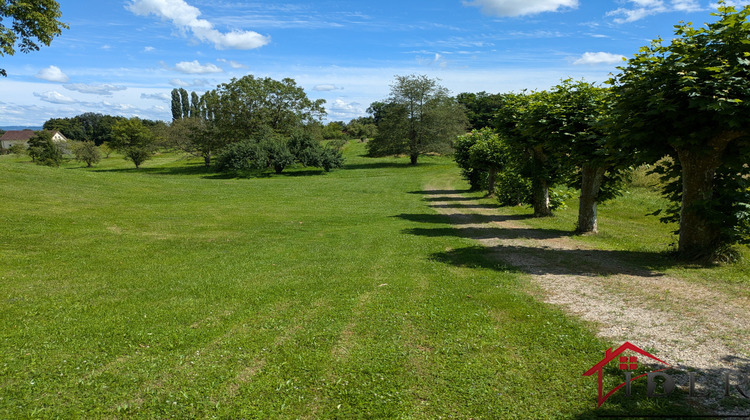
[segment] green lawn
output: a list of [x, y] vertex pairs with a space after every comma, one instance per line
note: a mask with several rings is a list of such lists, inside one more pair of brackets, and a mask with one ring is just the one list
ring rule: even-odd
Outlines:
[[[412, 168], [406, 159], [362, 158], [363, 145], [351, 142], [346, 148], [347, 167], [329, 174], [302, 170], [262, 178], [229, 178], [204, 170], [199, 163], [164, 154], [137, 171], [120, 158], [110, 158], [90, 170], [71, 162], [60, 168], [39, 167], [11, 156], [0, 156], [0, 345], [0, 418], [54, 417], [115, 418], [217, 417], [242, 418], [595, 418], [596, 380], [581, 374], [601, 359], [608, 344], [597, 340], [587, 327], [529, 296], [525, 276], [508, 267], [489, 263], [471, 241], [454, 236], [413, 235], [408, 231], [424, 227], [419, 215], [437, 216], [423, 199], [422, 186], [434, 180], [463, 189], [456, 167], [449, 158], [428, 157]], [[609, 408], [651, 409], [654, 402], [612, 399]], [[460, 261], [444, 262], [434, 255], [465, 248]], [[450, 229], [449, 224], [431, 223], [429, 228]]]

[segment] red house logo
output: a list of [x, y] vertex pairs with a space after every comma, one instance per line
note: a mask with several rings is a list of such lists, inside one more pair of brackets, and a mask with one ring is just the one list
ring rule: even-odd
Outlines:
[[616, 359], [619, 365], [619, 369], [625, 371], [635, 371], [638, 366], [638, 356], [621, 356], [626, 350], [630, 350], [643, 356], [658, 362], [666, 366], [665, 368], [654, 371], [652, 372], [660, 372], [668, 369], [671, 365], [659, 359], [629, 342], [625, 342], [624, 344], [614, 351], [610, 348], [605, 351], [605, 358], [583, 374], [583, 376], [590, 376], [598, 372], [598, 403], [597, 407], [600, 407], [607, 399], [624, 386], [628, 385], [633, 380], [641, 378], [648, 375], [648, 373], [640, 375], [627, 381], [622, 383], [605, 394], [603, 388], [603, 368]]

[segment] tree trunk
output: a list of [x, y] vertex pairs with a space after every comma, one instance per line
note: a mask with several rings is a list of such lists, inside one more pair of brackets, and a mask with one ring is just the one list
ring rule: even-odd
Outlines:
[[410, 161], [411, 165], [416, 165], [417, 163], [418, 158], [418, 154], [414, 154], [410, 155]]
[[680, 219], [678, 252], [681, 256], [691, 259], [696, 259], [708, 256], [717, 248], [719, 236], [719, 226], [713, 223], [696, 209], [696, 204], [712, 198], [714, 189], [714, 177], [719, 161], [713, 156], [702, 156], [691, 151], [681, 150], [678, 155], [682, 169], [682, 198]]
[[203, 153], [204, 163], [206, 167], [210, 167], [211, 159], [211, 153], [210, 151], [208, 152]]
[[[535, 217], [547, 217], [552, 216], [549, 195], [549, 186], [546, 178], [539, 175], [534, 175], [532, 181], [532, 203]], [[541, 145], [537, 145], [532, 150], [534, 165], [536, 168], [535, 172], [542, 172], [546, 162], [547, 162], [547, 158]]]
[[549, 188], [546, 179], [535, 177], [532, 181], [532, 203], [534, 211], [534, 217], [548, 217], [552, 215], [552, 212], [550, 207]]
[[680, 219], [678, 251], [683, 258], [694, 259], [701, 259], [710, 256], [720, 245], [720, 227], [700, 211], [700, 204], [706, 200], [710, 200], [713, 196], [714, 190], [715, 174], [721, 163], [721, 158], [728, 144], [733, 140], [741, 136], [740, 132], [725, 132], [711, 139], [708, 143], [709, 150], [700, 150], [676, 149], [682, 170], [682, 197]]
[[488, 180], [488, 196], [491, 197], [495, 197], [495, 187], [497, 175], [497, 168], [493, 168], [495, 167], [489, 169]]
[[597, 212], [598, 196], [605, 171], [605, 167], [596, 167], [585, 165], [581, 168], [582, 176], [581, 193], [579, 199], [579, 209], [577, 233], [598, 233]]

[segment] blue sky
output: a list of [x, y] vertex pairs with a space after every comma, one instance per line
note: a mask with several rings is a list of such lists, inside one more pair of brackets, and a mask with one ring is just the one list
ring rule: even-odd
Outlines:
[[671, 38], [674, 25], [683, 19], [699, 25], [710, 20], [716, 5], [714, 0], [383, 0], [376, 2], [356, 0], [278, 1], [228, 0], [60, 0], [63, 21], [71, 26], [48, 47], [34, 53], [0, 57], [0, 68], [6, 68], [9, 77], [0, 79], [0, 126], [21, 125], [39, 126], [49, 118], [69, 117], [88, 112], [171, 121], [169, 94], [175, 86], [200, 93], [247, 74], [278, 79], [291, 77], [312, 97], [325, 99], [329, 120], [347, 120], [365, 114], [370, 103], [387, 97], [395, 75], [422, 74], [438, 79], [453, 93], [486, 91], [493, 93], [548, 88], [567, 77], [601, 83], [640, 48], [656, 37]]

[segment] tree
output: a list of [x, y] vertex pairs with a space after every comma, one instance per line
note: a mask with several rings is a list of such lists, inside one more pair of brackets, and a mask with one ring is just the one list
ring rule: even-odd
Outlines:
[[446, 89], [438, 84], [437, 80], [423, 75], [411, 75], [407, 76], [396, 76], [396, 81], [391, 87], [391, 93], [385, 104], [373, 103], [370, 108], [378, 114], [374, 116], [377, 122], [378, 134], [372, 141], [368, 142], [368, 152], [372, 155], [405, 153], [409, 156], [411, 164], [416, 164], [420, 155], [429, 152], [443, 152], [449, 150], [455, 137], [466, 132], [467, 121], [464, 109], [454, 99], [449, 97]]
[[72, 143], [72, 151], [77, 161], [86, 163], [88, 167], [92, 167], [93, 164], [101, 161], [102, 155], [99, 149], [94, 143], [93, 141], [80, 141]]
[[171, 106], [172, 120], [177, 121], [182, 119], [182, 105], [181, 98], [179, 90], [176, 88], [171, 91]]
[[748, 162], [750, 155], [748, 140], [750, 117], [750, 24], [747, 19], [750, 14], [750, 5], [739, 11], [721, 2], [716, 21], [696, 30], [690, 23], [676, 26], [676, 37], [666, 46], [659, 38], [643, 49], [610, 81], [617, 99], [613, 110], [617, 132], [616, 145], [631, 151], [635, 162], [653, 162], [666, 155], [672, 156], [672, 164], [663, 173], [676, 175], [675, 181], [664, 191], [675, 203], [665, 220], [679, 221], [678, 253], [687, 259], [711, 257], [732, 243], [748, 241], [750, 194], [747, 188]]
[[132, 160], [138, 170], [143, 162], [151, 157], [154, 149], [155, 137], [151, 130], [144, 125], [141, 119], [135, 117], [133, 118], [119, 121], [113, 125], [113, 137], [112, 147], [124, 154], [126, 159]]
[[179, 92], [181, 104], [181, 118], [190, 118], [190, 101], [188, 92], [183, 88], [179, 88]]
[[[464, 153], [458, 153], [459, 165], [474, 169], [478, 169], [487, 173], [487, 178], [486, 185], [488, 196], [495, 197], [495, 189], [498, 172], [507, 164], [507, 158], [504, 146], [499, 137], [492, 129], [485, 128], [481, 130], [474, 130], [470, 133], [464, 136], [458, 137], [457, 143], [462, 144], [461, 151], [466, 150], [465, 159], [461, 159], [464, 155]], [[459, 146], [455, 149], [459, 150]]]
[[[1, 0], [0, 5], [0, 56], [9, 55], [14, 55], [17, 47], [21, 52], [26, 53], [39, 50], [41, 45], [49, 46], [54, 37], [58, 36], [62, 33], [62, 29], [68, 29], [68, 25], [58, 20], [62, 16], [58, 3], [53, 0], [37, 0], [31, 1], [9, 0]], [[7, 70], [0, 68], [0, 75], [7, 76]], [[10, 23], [9, 27], [4, 25], [3, 21]]]
[[551, 145], [550, 152], [558, 155], [558, 159], [564, 159], [574, 166], [574, 171], [568, 179], [567, 184], [580, 190], [577, 233], [596, 233], [598, 229], [597, 211], [598, 203], [614, 198], [622, 192], [623, 162], [629, 161], [629, 154], [607, 146], [609, 125], [605, 122], [611, 102], [608, 89], [598, 87], [583, 81], [565, 80], [550, 91], [546, 98], [552, 106], [546, 108], [544, 118], [546, 122], [545, 132], [538, 134], [544, 136]]
[[550, 198], [550, 188], [567, 180], [573, 168], [569, 159], [559, 152], [560, 144], [553, 134], [558, 128], [549, 116], [557, 106], [554, 95], [543, 91], [534, 93], [504, 94], [502, 98], [503, 105], [498, 110], [495, 121], [496, 128], [501, 137], [505, 139], [516, 161], [518, 174], [530, 180], [532, 192], [531, 202], [535, 217], [547, 217], [552, 215], [552, 211], [556, 204]]
[[40, 165], [53, 166], [59, 166], [63, 160], [63, 154], [62, 147], [52, 139], [53, 133], [50, 131], [44, 130], [42, 131], [38, 131], [28, 142], [29, 147], [27, 152], [33, 161]]
[[313, 101], [308, 98], [304, 91], [293, 79], [287, 78], [280, 81], [269, 78], [256, 78], [250, 74], [239, 79], [233, 79], [228, 83], [219, 85], [217, 89], [207, 94], [211, 101], [211, 110], [218, 132], [228, 143], [242, 139], [263, 137], [269, 130], [273, 133], [288, 136], [305, 125], [319, 120], [326, 113], [322, 105], [326, 102], [321, 99]]

